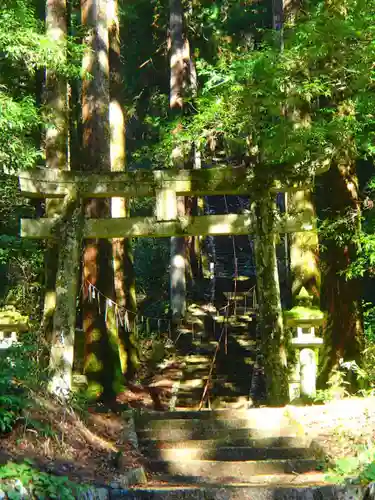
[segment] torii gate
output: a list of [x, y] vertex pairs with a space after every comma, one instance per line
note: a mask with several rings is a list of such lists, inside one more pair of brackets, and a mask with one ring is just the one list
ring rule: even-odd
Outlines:
[[[50, 388], [55, 391], [60, 387], [70, 391], [74, 356], [76, 305], [79, 279], [78, 274], [82, 238], [110, 239], [115, 238], [227, 235], [240, 235], [252, 233], [254, 229], [253, 214], [236, 214], [189, 216], [177, 217], [177, 196], [242, 195], [252, 195], [255, 179], [254, 169], [244, 168], [222, 167], [198, 170], [172, 170], [120, 172], [93, 174], [47, 169], [22, 172], [19, 176], [20, 189], [23, 196], [33, 198], [59, 198], [64, 200], [62, 215], [56, 218], [44, 218], [37, 220], [21, 219], [21, 236], [25, 238], [43, 239], [62, 238], [56, 286], [56, 307], [54, 317], [54, 335], [51, 352], [51, 366], [56, 372]], [[79, 207], [81, 199], [123, 197], [132, 198], [145, 197], [156, 197], [155, 216], [111, 219], [81, 219]], [[279, 219], [275, 230], [280, 233], [293, 233], [312, 229], [311, 214], [302, 213], [295, 216], [286, 216]], [[273, 193], [309, 189], [311, 182], [292, 181], [285, 184], [276, 179], [270, 188]], [[328, 170], [328, 163], [313, 166], [312, 173], [318, 174]]]

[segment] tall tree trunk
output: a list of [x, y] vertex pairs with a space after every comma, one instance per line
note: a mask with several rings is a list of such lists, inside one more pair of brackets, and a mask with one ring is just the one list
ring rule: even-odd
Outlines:
[[[46, 160], [47, 166], [51, 168], [66, 169], [68, 158], [68, 123], [67, 92], [67, 80], [63, 76], [59, 75], [49, 69], [46, 73], [46, 112], [45, 116], [46, 122]], [[65, 52], [66, 39], [67, 35], [67, 7], [66, 0], [47, 0], [46, 5], [46, 20], [47, 34], [51, 41], [60, 46], [63, 52]]]
[[[170, 108], [177, 113], [182, 113], [184, 106], [184, 100], [185, 96], [195, 97], [197, 92], [197, 75], [189, 41], [184, 35], [184, 18], [181, 0], [170, 0], [170, 33], [171, 51], [170, 64], [171, 68], [170, 77]], [[185, 314], [186, 306], [186, 278], [192, 283], [195, 276], [199, 276], [199, 241], [196, 237], [184, 238], [175, 238], [171, 238], [171, 303], [172, 315], [177, 321]], [[187, 215], [197, 215], [197, 200], [194, 196], [178, 199], [178, 216]], [[185, 168], [188, 154], [176, 147], [172, 154], [172, 160], [175, 167]], [[192, 144], [193, 168], [200, 168], [200, 152], [194, 149], [196, 145]]]
[[281, 304], [278, 272], [276, 255], [275, 232], [275, 221], [276, 205], [271, 192], [265, 190], [262, 196], [255, 201], [252, 208], [254, 216], [255, 230], [255, 241], [254, 247], [257, 278], [259, 309], [259, 326], [262, 347], [263, 365], [265, 374], [267, 397], [270, 404], [279, 405], [285, 404], [288, 400], [288, 386], [287, 357], [285, 346], [283, 318]]
[[[112, 249], [109, 240], [87, 240], [84, 245], [83, 264], [83, 327], [85, 339], [85, 348], [84, 371], [87, 376], [89, 385], [89, 393], [92, 397], [110, 400], [115, 395], [114, 378], [120, 368], [119, 354], [114, 329], [115, 314], [110, 309], [115, 298], [113, 283]], [[108, 17], [107, 0], [82, 0], [81, 4], [83, 25], [88, 29], [86, 43], [88, 48], [84, 56], [83, 64], [84, 74], [82, 90], [83, 143], [84, 155], [84, 167], [88, 174], [94, 171], [101, 172], [110, 171], [109, 91], [109, 58]], [[91, 199], [85, 205], [85, 216], [91, 218], [110, 217], [110, 205], [108, 200]], [[107, 324], [108, 318], [111, 324]]]
[[184, 49], [183, 26], [183, 12], [181, 0], [169, 0], [170, 14], [170, 87], [170, 108], [173, 110], [182, 111], [183, 107], [183, 95], [184, 75], [185, 71], [184, 64]]
[[[139, 366], [139, 359], [135, 336], [135, 321], [137, 305], [136, 300], [134, 263], [131, 240], [127, 238], [117, 238], [112, 241], [116, 302], [119, 307], [120, 321], [118, 325], [119, 331], [119, 348], [122, 374], [128, 381], [133, 378]], [[121, 74], [120, 45], [120, 34], [118, 12], [118, 0], [112, 0], [110, 9], [113, 17], [110, 24], [109, 39], [110, 85], [110, 126], [111, 136], [110, 151], [111, 171], [126, 171], [125, 126], [125, 116], [123, 108], [123, 87], [124, 83]], [[112, 198], [111, 203], [111, 214], [113, 218], [128, 217], [128, 200], [121, 198]]]
[[[171, 44], [170, 53], [170, 108], [177, 113], [181, 113], [183, 109], [184, 60], [183, 19], [183, 13], [181, 0], [170, 0], [170, 40]], [[177, 322], [182, 319], [185, 314], [186, 308], [186, 242], [184, 238], [176, 237], [171, 237], [170, 260], [170, 297], [172, 316], [173, 320]], [[172, 160], [175, 167], [183, 167], [184, 163], [184, 154], [177, 146], [172, 154]], [[185, 216], [185, 201], [183, 197], [179, 197], [178, 202], [178, 216]]]
[[[65, 78], [48, 69], [46, 73], [45, 96], [45, 122], [46, 126], [45, 141], [46, 164], [48, 168], [68, 169], [68, 127], [67, 82]], [[52, 338], [53, 316], [56, 305], [56, 277], [58, 261], [57, 257], [59, 249], [58, 243], [51, 240], [46, 243], [45, 260], [45, 295], [43, 321], [45, 337], [49, 342]], [[52, 42], [61, 46], [62, 51], [65, 51], [67, 32], [67, 7], [66, 0], [47, 0], [45, 11], [47, 35]], [[58, 215], [61, 207], [61, 202], [55, 199], [46, 199], [46, 217], [52, 217]]]
[[330, 170], [321, 178], [321, 191], [318, 199], [321, 205], [322, 217], [327, 218], [335, 224], [335, 235], [340, 234], [341, 238], [327, 237], [323, 239], [322, 261], [324, 265], [322, 275], [322, 299], [323, 309], [328, 311], [328, 317], [325, 329], [325, 340], [321, 371], [320, 382], [324, 383], [329, 379], [333, 369], [337, 368], [340, 359], [359, 362], [363, 345], [363, 322], [361, 304], [361, 290], [360, 281], [355, 278], [348, 278], [345, 273], [348, 267], [356, 258], [358, 249], [355, 239], [360, 229], [360, 222], [361, 212], [359, 203], [358, 182], [355, 162], [349, 160], [332, 166]]

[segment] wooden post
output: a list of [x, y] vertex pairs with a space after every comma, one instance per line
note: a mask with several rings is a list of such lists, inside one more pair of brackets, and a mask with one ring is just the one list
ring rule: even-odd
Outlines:
[[[175, 324], [179, 323], [184, 318], [186, 311], [186, 241], [184, 237], [172, 236], [171, 241], [170, 254], [171, 258], [170, 263], [170, 304], [172, 315], [172, 319]], [[177, 210], [177, 213], [184, 211], [184, 197], [177, 197], [176, 204], [171, 210]]]
[[[184, 238], [173, 236], [171, 240], [170, 283], [170, 303], [173, 320], [177, 322], [185, 315], [186, 307], [186, 288], [185, 265], [185, 242]], [[178, 209], [178, 200], [175, 191], [167, 187], [157, 191], [156, 202], [156, 217], [158, 221], [172, 221], [177, 219]]]
[[156, 195], [156, 215], [157, 221], [172, 221], [177, 219], [177, 202], [176, 193], [174, 190], [167, 187], [162, 189], [157, 190]]
[[57, 222], [57, 229], [61, 240], [56, 279], [56, 307], [53, 322], [52, 342], [50, 360], [50, 368], [53, 372], [49, 387], [50, 392], [65, 398], [69, 393], [72, 385], [72, 371], [74, 359], [74, 345], [76, 321], [76, 306], [78, 290], [80, 262], [82, 217], [81, 216], [81, 207], [76, 193], [72, 190], [64, 202], [64, 213], [63, 218]]
[[[195, 269], [193, 269], [193, 277], [200, 279], [203, 277], [203, 263], [202, 258], [203, 240], [203, 236], [197, 236], [192, 238], [191, 244], [189, 249], [190, 251], [190, 261], [195, 263]], [[194, 161], [193, 168], [200, 171], [202, 162], [201, 153], [199, 146], [196, 142], [194, 145]], [[193, 198], [195, 204], [196, 214], [192, 214], [195, 215], [200, 216], [204, 214], [204, 198], [202, 197]]]

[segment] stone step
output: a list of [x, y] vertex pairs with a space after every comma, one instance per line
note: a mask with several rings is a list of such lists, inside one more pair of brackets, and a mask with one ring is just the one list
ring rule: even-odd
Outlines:
[[205, 356], [198, 354], [193, 354], [189, 355], [183, 357], [185, 365], [190, 364], [196, 364], [201, 365], [205, 364], [208, 365], [211, 363], [211, 359], [209, 356]]
[[223, 294], [227, 299], [234, 302], [235, 301], [241, 302], [245, 303], [245, 300], [249, 300], [249, 298], [252, 298], [253, 292], [249, 290], [245, 291], [241, 291], [237, 290], [236, 291], [232, 291], [228, 292], [224, 291]]
[[304, 437], [299, 435], [295, 427], [287, 427], [271, 429], [266, 428], [262, 429], [257, 428], [251, 429], [232, 429], [228, 428], [216, 429], [209, 428], [203, 426], [192, 430], [188, 428], [183, 429], [175, 428], [146, 429], [138, 430], [138, 435], [140, 440], [179, 441], [210, 439], [216, 439], [221, 440], [226, 438], [234, 440], [245, 440], [271, 438], [287, 438]]
[[188, 373], [205, 373], [209, 370], [211, 362], [207, 362], [209, 363], [197, 363], [187, 364], [185, 368], [184, 366], [184, 371], [185, 375]]
[[246, 330], [249, 328], [249, 324], [254, 320], [251, 315], [244, 314], [243, 312], [239, 312], [235, 316], [234, 314], [227, 317], [223, 315], [218, 315], [213, 317], [215, 323], [220, 325], [227, 324], [228, 330], [232, 328], [240, 327]]
[[200, 340], [194, 340], [191, 342], [192, 348], [196, 349], [194, 350], [197, 355], [203, 356], [207, 355], [210, 356], [214, 353], [217, 347], [218, 342], [217, 341], [203, 342]]
[[[247, 485], [225, 485], [221, 484], [216, 487], [210, 484], [206, 486], [201, 484], [200, 487], [188, 485], [150, 486], [147, 488], [136, 488], [125, 491], [123, 496], [116, 496], [117, 499], [126, 498], [132, 500], [225, 500], [326, 500], [361, 500], [363, 497], [363, 492], [361, 486], [343, 486], [324, 484], [323, 478], [316, 477], [316, 482], [311, 478], [305, 481], [299, 481], [295, 478], [292, 482], [289, 475], [283, 482], [281, 477], [275, 477], [276, 483], [271, 482], [260, 485], [259, 484]], [[167, 482], [169, 478], [165, 478]]]
[[150, 460], [149, 465], [153, 472], [159, 472], [171, 474], [178, 476], [202, 478], [209, 480], [235, 481], [244, 482], [251, 476], [258, 475], [285, 474], [300, 474], [316, 470], [317, 465], [317, 461], [313, 459], [296, 459], [274, 460], [244, 461], [223, 461], [195, 460], [181, 459], [181, 457], [177, 457], [173, 460]]
[[208, 377], [207, 373], [205, 376], [204, 376], [194, 373], [195, 374], [190, 374], [191, 376], [190, 378], [186, 378], [186, 379], [180, 382], [179, 392], [181, 393], [185, 391], [188, 391], [200, 388], [202, 390], [204, 386]]
[[[241, 388], [237, 387], [236, 381], [228, 380], [227, 376], [218, 376], [213, 379], [213, 386], [215, 386], [211, 388], [210, 394], [215, 395], [220, 395], [224, 397], [225, 395], [235, 397], [236, 395], [240, 396], [243, 392]], [[238, 372], [242, 374], [242, 367], [237, 367]], [[237, 374], [234, 370], [233, 375]]]
[[248, 292], [251, 287], [251, 285], [254, 281], [254, 279], [244, 275], [241, 279], [235, 279], [233, 276], [232, 278], [216, 277], [216, 287], [222, 291], [234, 291], [234, 289], [240, 292]]
[[246, 317], [250, 317], [252, 320], [255, 319], [255, 318], [257, 314], [257, 310], [252, 307], [252, 306], [248, 304], [244, 305], [240, 304], [242, 305], [236, 305], [235, 310], [236, 315], [242, 315]]
[[211, 447], [206, 444], [196, 447], [191, 447], [155, 448], [152, 450], [144, 448], [147, 456], [153, 459], [160, 459], [164, 461], [188, 460], [229, 461], [254, 461], [277, 460], [311, 458], [312, 454], [312, 450], [308, 448], [280, 448], [282, 447], [270, 448], [240, 447], [236, 446], [228, 447], [218, 447], [215, 442]]
[[206, 426], [206, 420], [210, 423], [217, 424], [220, 428], [225, 427], [233, 427], [238, 428], [245, 423], [245, 428], [261, 426], [263, 428], [280, 428], [290, 423], [290, 418], [288, 412], [283, 408], [263, 407], [265, 408], [255, 408], [244, 410], [202, 410], [200, 411], [187, 409], [178, 411], [149, 411], [136, 415], [136, 422], [144, 425], [145, 423], [158, 421], [165, 425], [179, 428], [193, 424]]
[[[220, 421], [227, 420], [243, 420], [260, 422], [269, 421], [279, 423], [284, 419], [289, 420], [289, 410], [284, 407], [262, 407], [260, 408], [254, 408], [246, 410], [193, 410], [186, 408], [170, 411], [153, 411], [139, 412], [136, 416], [136, 421], [167, 420], [180, 420], [184, 419], [189, 420], [216, 420]], [[320, 413], [322, 411], [320, 407], [319, 409]]]
[[251, 407], [251, 403], [247, 396], [230, 394], [228, 395], [222, 395], [222, 390], [211, 391], [210, 400], [210, 407], [213, 409], [237, 409], [241, 408], [246, 409]]
[[288, 427], [289, 419], [277, 422], [276, 427], [272, 421], [259, 421], [251, 417], [248, 419], [226, 419], [214, 420], [188, 419], [152, 420], [147, 423], [147, 427], [144, 427], [143, 430], [188, 430], [193, 431], [206, 430], [215, 431], [239, 429], [254, 429], [271, 430], [284, 428]]
[[239, 306], [236, 310], [236, 317], [240, 320], [248, 322], [252, 322], [254, 319], [254, 318], [251, 312], [246, 311], [248, 310], [243, 309], [240, 307]]
[[153, 453], [153, 450], [159, 450], [171, 448], [181, 448], [185, 449], [194, 448], [192, 449], [199, 448], [210, 449], [222, 447], [247, 447], [245, 448], [251, 447], [255, 449], [295, 449], [309, 449], [312, 443], [312, 439], [307, 437], [302, 438], [296, 437], [288, 437], [266, 438], [255, 439], [249, 438], [248, 439], [234, 438], [229, 434], [221, 439], [191, 440], [184, 441], [182, 440], [177, 442], [173, 441], [163, 441], [148, 439], [140, 441], [141, 446], [149, 452]]

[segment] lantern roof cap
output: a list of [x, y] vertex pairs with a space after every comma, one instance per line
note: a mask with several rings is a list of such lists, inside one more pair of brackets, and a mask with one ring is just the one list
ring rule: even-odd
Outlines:
[[305, 287], [302, 287], [296, 299], [296, 305], [290, 310], [284, 313], [285, 318], [287, 326], [302, 326], [300, 327], [309, 326], [318, 326], [322, 324], [324, 319], [324, 314], [321, 310], [316, 307], [312, 307], [313, 298], [308, 292]]
[[313, 300], [313, 296], [309, 294], [305, 287], [302, 287], [299, 293], [296, 298], [296, 301], [297, 305], [301, 305], [303, 304], [308, 305], [306, 304], [311, 305]]
[[8, 306], [0, 309], [0, 329], [14, 329], [14, 331], [26, 331], [28, 327], [29, 320], [27, 316], [22, 315], [14, 306]]

